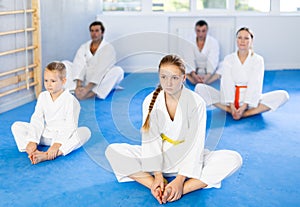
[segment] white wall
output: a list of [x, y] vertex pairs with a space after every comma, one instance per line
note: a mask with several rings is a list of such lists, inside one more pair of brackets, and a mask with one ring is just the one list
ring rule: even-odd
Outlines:
[[165, 16], [142, 16], [144, 17], [136, 16], [103, 16], [99, 15], [97, 19], [103, 22], [106, 28], [105, 34], [104, 35], [106, 40], [112, 43], [117, 52], [118, 65], [122, 66], [127, 71], [137, 71], [141, 72], [144, 71], [155, 70], [159, 62], [162, 55], [169, 52], [168, 43], [169, 39], [168, 28], [168, 18]]
[[216, 38], [220, 45], [220, 59], [223, 59], [225, 55], [231, 53], [234, 49], [234, 38], [233, 38], [235, 30], [235, 21], [234, 17], [227, 16], [221, 17], [211, 17], [213, 16], [204, 17], [198, 18], [200, 17], [190, 16], [182, 17], [170, 16], [169, 21], [170, 27], [169, 32], [176, 35], [180, 36], [184, 39], [193, 41], [195, 40], [190, 37], [195, 38], [195, 34], [194, 30], [195, 24], [198, 20], [203, 19], [207, 22], [209, 26], [209, 31], [208, 29], [209, 34]]
[[[73, 60], [75, 54], [77, 49], [82, 43], [90, 38], [88, 28], [89, 24], [96, 19], [103, 21], [106, 28], [105, 36], [107, 40], [111, 41], [115, 47], [118, 55], [119, 64], [128, 72], [137, 71], [141, 72], [148, 71], [156, 71], [160, 58], [167, 53], [178, 53], [178, 43], [182, 41], [181, 37], [186, 37], [193, 33], [195, 22], [200, 19], [205, 19], [209, 23], [210, 29], [210, 33], [216, 37], [221, 44], [221, 57], [235, 50], [235, 31], [242, 26], [248, 26], [255, 32], [254, 48], [256, 52], [262, 55], [265, 59], [266, 69], [300, 69], [300, 57], [299, 53], [300, 43], [300, 15], [295, 15], [265, 14], [260, 15], [232, 14], [199, 14], [193, 15], [187, 14], [104, 14], [100, 14], [101, 5], [101, 0], [41, 0], [40, 5], [42, 51], [42, 66], [43, 68], [50, 62], [54, 60]], [[18, 105], [21, 105], [34, 99], [33, 90], [28, 90], [26, 95], [19, 96], [15, 99], [10, 96], [1, 99], [0, 108], [0, 113]], [[7, 19], [1, 18], [0, 32], [8, 30], [12, 27], [17, 29], [19, 24], [23, 24], [23, 20], [19, 20], [14, 17]], [[0, 0], [0, 10], [18, 9], [21, 3], [17, 1], [5, 0]], [[2, 66], [0, 69], [3, 73], [4, 68], [15, 68], [18, 63], [5, 57], [1, 57], [1, 61]], [[23, 40], [22, 38], [18, 40], [8, 40], [4, 37], [0, 38], [0, 50], [4, 51], [6, 47]]]
[[181, 14], [114, 14], [100, 14], [100, 0], [76, 0], [76, 4], [73, 0], [44, 0], [40, 2], [41, 6], [42, 53], [42, 64], [44, 68], [49, 61], [66, 59], [72, 61], [78, 47], [82, 43], [90, 38], [88, 28], [89, 24], [96, 19], [102, 20], [106, 28], [105, 37], [108, 41], [112, 42], [116, 49], [118, 56], [118, 64], [124, 68], [126, 72], [150, 70], [155, 70], [161, 57], [166, 53], [176, 52], [176, 41], [178, 41], [178, 35], [185, 36], [189, 33], [193, 34], [195, 22], [200, 19], [206, 19], [210, 27], [210, 33], [218, 39], [221, 45], [221, 59], [227, 54], [235, 50], [235, 31], [241, 26], [248, 26], [255, 32], [254, 48], [256, 52], [262, 55], [265, 59], [266, 69], [300, 69], [300, 64], [298, 50], [300, 43], [300, 15], [293, 16], [272, 14], [253, 15], [239, 14], [215, 14], [189, 15]]
[[[169, 41], [162, 43], [163, 39], [167, 36], [171, 39], [178, 35], [184, 38], [189, 35], [193, 35], [195, 22], [200, 19], [205, 19], [208, 23], [210, 28], [209, 32], [219, 40], [221, 47], [221, 58], [228, 54], [236, 49], [235, 40], [235, 34], [238, 29], [243, 26], [247, 26], [254, 31], [254, 50], [265, 58], [265, 64], [266, 70], [289, 69], [300, 69], [300, 56], [298, 52], [300, 44], [300, 27], [296, 26], [300, 24], [300, 16], [252, 15], [248, 16], [244, 15], [239, 16], [229, 15], [186, 16], [180, 15], [158, 15], [154, 16], [126, 15], [115, 15], [98, 15], [97, 19], [102, 20], [110, 28], [105, 37], [114, 43], [117, 51], [123, 55], [137, 45], [145, 50], [136, 51], [135, 57], [129, 57], [125, 60], [121, 60], [119, 63], [126, 71], [130, 72], [146, 68], [156, 68], [159, 60], [164, 53], [173, 52], [178, 52], [174, 46], [174, 41]], [[161, 39], [156, 41], [149, 32], [156, 32], [156, 35], [161, 34]], [[149, 51], [148, 44], [156, 45], [156, 51]], [[119, 44], [114, 41], [121, 39], [123, 43]], [[142, 36], [145, 34], [144, 39], [141, 39], [137, 36]], [[137, 35], [135, 42], [134, 40], [133, 34]], [[152, 56], [148, 53], [153, 53]], [[166, 47], [169, 49], [167, 52]]]
[[300, 54], [299, 50], [300, 46], [300, 16], [261, 16], [260, 17], [254, 16], [247, 17], [242, 16], [236, 18], [236, 28], [240, 28], [240, 27], [245, 25], [251, 28], [254, 32], [255, 37], [254, 42], [254, 50], [263, 56], [265, 60], [265, 64], [267, 69], [300, 69]]
[[96, 14], [100, 12], [100, 0], [40, 0], [41, 14], [40, 13], [41, 19], [42, 53], [42, 61], [43, 69], [50, 62], [54, 60], [73, 60], [76, 52], [80, 45], [89, 38], [89, 24], [96, 19]]

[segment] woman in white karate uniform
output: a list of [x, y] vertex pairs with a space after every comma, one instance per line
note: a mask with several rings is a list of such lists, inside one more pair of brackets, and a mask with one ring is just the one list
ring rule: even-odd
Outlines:
[[213, 87], [202, 84], [197, 84], [194, 91], [199, 94], [205, 101], [208, 106], [213, 105], [230, 113], [235, 120], [238, 120], [242, 118], [262, 113], [270, 110], [274, 111], [288, 100], [289, 96], [287, 92], [283, 90], [274, 91], [262, 94], [264, 71], [264, 62], [263, 57], [253, 52], [252, 48], [253, 38], [253, 34], [247, 27], [242, 27], [236, 32], [238, 50], [224, 58], [221, 81], [220, 92], [213, 88]]
[[[206, 109], [205, 104], [202, 98], [192, 91], [184, 87], [185, 76], [185, 67], [182, 59], [174, 55], [167, 55], [161, 61], [159, 67], [159, 74], [160, 84], [156, 90], [145, 98], [143, 105], [143, 115], [142, 140], [141, 146], [137, 145], [121, 144], [112, 144], [108, 146], [105, 153], [119, 182], [125, 182], [134, 180], [149, 188], [153, 196], [161, 203], [171, 202], [180, 199], [182, 195], [203, 188], [207, 188], [214, 187], [219, 188], [222, 180], [237, 170], [242, 165], [242, 157], [236, 152], [227, 150], [213, 151], [204, 150], [205, 133], [206, 129]], [[164, 176], [176, 176], [170, 183], [166, 183]]]
[[[61, 155], [66, 155], [85, 144], [90, 137], [91, 133], [87, 127], [78, 127], [78, 121], [80, 110], [80, 105], [77, 99], [68, 91], [63, 89], [63, 87], [66, 81], [66, 69], [63, 63], [53, 62], [46, 67], [44, 74], [44, 83], [46, 90], [39, 95], [34, 113], [31, 117], [30, 123], [18, 121], [13, 124], [11, 128], [18, 148], [20, 152], [27, 152], [29, 158], [32, 164], [36, 164], [43, 161], [52, 160]], [[37, 147], [38, 144], [50, 146], [47, 151], [40, 151]]]

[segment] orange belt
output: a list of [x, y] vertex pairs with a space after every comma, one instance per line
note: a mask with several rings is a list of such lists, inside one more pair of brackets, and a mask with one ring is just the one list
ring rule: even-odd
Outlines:
[[234, 104], [237, 110], [239, 108], [239, 104], [240, 92], [240, 88], [247, 88], [247, 86], [237, 86], [236, 84], [235, 89], [235, 97]]

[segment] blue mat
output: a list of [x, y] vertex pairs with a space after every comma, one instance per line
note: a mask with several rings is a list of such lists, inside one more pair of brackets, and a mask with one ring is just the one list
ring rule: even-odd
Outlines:
[[[14, 121], [29, 121], [36, 102], [32, 102], [0, 115], [0, 206], [145, 206], [160, 206], [151, 195], [149, 190], [134, 182], [121, 184], [117, 182], [104, 155], [104, 150], [109, 143], [122, 142], [133, 144], [140, 144], [139, 128], [141, 124], [141, 105], [144, 97], [151, 92], [158, 83], [157, 74], [136, 73], [138, 74], [128, 74], [122, 83], [125, 90], [115, 91], [105, 100], [89, 100], [81, 102], [82, 110], [80, 117], [80, 125], [90, 126], [92, 133], [92, 137], [86, 145], [65, 157], [60, 157], [54, 161], [44, 162], [37, 165], [31, 165], [25, 153], [19, 153], [10, 130], [10, 127]], [[269, 206], [300, 206], [300, 191], [298, 187], [300, 183], [300, 155], [298, 151], [300, 147], [300, 124], [299, 107], [300, 99], [299, 70], [288, 70], [284, 71], [265, 71], [264, 92], [279, 89], [286, 89], [290, 95], [290, 101], [275, 112], [269, 112], [256, 116], [236, 121], [218, 109], [206, 111], [208, 115], [207, 126], [207, 144], [210, 149], [230, 149], [238, 151], [242, 155], [244, 163], [240, 170], [230, 177], [223, 181], [221, 189], [209, 189], [201, 190], [185, 195], [177, 202], [165, 204], [169, 206], [205, 206], [209, 207], [246, 206], [260, 207]], [[188, 83], [187, 87], [194, 88]]]

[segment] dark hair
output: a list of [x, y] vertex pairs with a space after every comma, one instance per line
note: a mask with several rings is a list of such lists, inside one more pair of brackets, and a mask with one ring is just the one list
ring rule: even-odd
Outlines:
[[207, 26], [208, 29], [208, 25], [207, 22], [203, 20], [198, 20], [200, 21], [196, 22], [195, 27], [200, 26], [198, 27]]
[[[184, 75], [185, 73], [185, 66], [184, 62], [179, 56], [170, 54], [172, 55], [167, 55], [162, 58], [159, 65], [159, 69], [160, 71], [160, 67], [163, 65], [169, 64], [177, 66]], [[150, 127], [150, 114], [152, 110], [155, 103], [156, 99], [158, 95], [162, 89], [161, 85], [159, 85], [154, 92], [152, 96], [152, 98], [148, 108], [148, 113], [144, 123], [142, 127], [142, 129], [144, 132], [148, 132]]]
[[[252, 40], [254, 37], [253, 32], [247, 27], [243, 27], [241, 28], [236, 32], [236, 36], [238, 36], [238, 33], [241, 31], [247, 31], [250, 35]], [[254, 53], [254, 51], [252, 47], [250, 48], [251, 50], [251, 57]]]
[[98, 24], [101, 28], [102, 33], [106, 32], [105, 31], [105, 28], [102, 22], [100, 21], [95, 21], [91, 23], [89, 27], [89, 29], [90, 31], [92, 26], [97, 26]]
[[59, 74], [59, 76], [61, 79], [66, 78], [66, 68], [64, 64], [60, 62], [52, 62], [48, 64], [45, 69], [46, 70], [53, 72], [57, 71]]
[[247, 31], [250, 35], [252, 40], [254, 37], [253, 32], [247, 27], [244, 27], [240, 28], [236, 33], [236, 37], [240, 31]]

